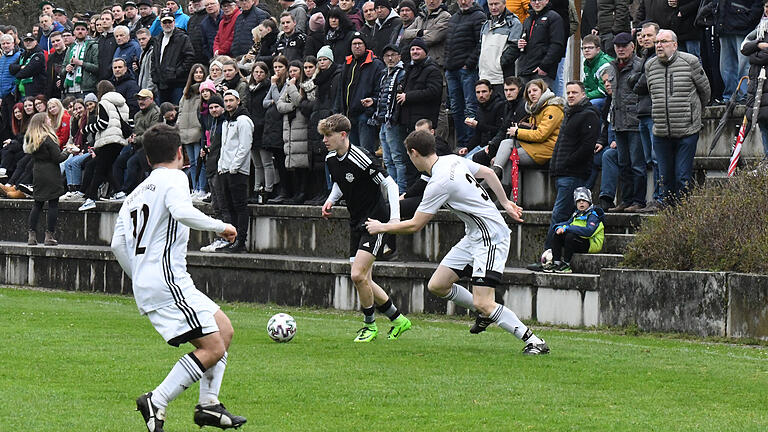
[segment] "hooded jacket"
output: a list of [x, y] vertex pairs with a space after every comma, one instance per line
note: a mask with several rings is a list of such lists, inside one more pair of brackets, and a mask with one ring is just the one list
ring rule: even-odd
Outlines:
[[604, 241], [604, 210], [597, 206], [592, 205], [584, 211], [576, 210], [568, 221], [554, 223], [556, 228], [563, 227], [565, 231], [570, 232], [581, 237], [589, 240], [589, 244], [588, 253], [599, 253], [602, 249]]
[[30, 142], [24, 142], [23, 147], [24, 152], [32, 155], [33, 161], [33, 197], [35, 201], [47, 201], [59, 198], [66, 192], [64, 185], [64, 181], [60, 167], [60, 163], [66, 160], [68, 155], [66, 152], [62, 152], [58, 143], [52, 137], [46, 137], [44, 140], [36, 145]]
[[305, 0], [294, 0], [293, 4], [285, 10], [292, 15], [292, 16], [296, 24], [296, 29], [304, 33], [308, 32], [308, 6]]
[[154, 93], [155, 95], [158, 91], [157, 87], [152, 79], [152, 67], [155, 45], [155, 39], [151, 37], [145, 50], [143, 50], [142, 55], [140, 59], [140, 63], [138, 75], [138, 84], [141, 89], [148, 89]]
[[424, 118], [429, 119], [435, 128], [437, 127], [440, 104], [442, 96], [442, 89], [443, 75], [436, 63], [428, 57], [418, 62], [412, 62], [406, 70], [403, 86], [406, 97], [405, 101], [401, 106], [401, 112], [400, 123], [413, 130], [415, 123]]
[[28, 96], [34, 96], [45, 93], [47, 80], [46, 77], [46, 63], [43, 51], [38, 44], [31, 50], [25, 50], [18, 58], [17, 62], [10, 64], [9, 69], [10, 73], [20, 81], [18, 85], [19, 93], [22, 98]]
[[529, 156], [538, 164], [542, 165], [551, 159], [559, 135], [564, 114], [565, 101], [554, 94], [549, 88], [541, 97], [537, 103], [532, 106], [525, 104], [525, 111], [529, 113], [528, 122], [531, 126], [530, 129], [524, 128], [518, 128], [516, 135], [519, 143]]
[[588, 179], [591, 173], [594, 147], [600, 132], [601, 121], [599, 112], [586, 97], [577, 104], [566, 108], [565, 115], [551, 159], [549, 168], [551, 177], [576, 177], [582, 179]]
[[498, 19], [488, 19], [483, 25], [481, 32], [481, 51], [479, 59], [479, 79], [487, 79], [493, 84], [503, 84], [504, 77], [515, 75], [515, 61], [519, 56], [520, 52], [515, 45], [522, 33], [522, 24], [514, 14], [505, 9]]
[[252, 145], [253, 129], [253, 123], [249, 117], [246, 108], [239, 106], [233, 113], [224, 113], [224, 120], [222, 128], [222, 146], [218, 164], [218, 171], [220, 174], [225, 173], [250, 175], [250, 153]]
[[[446, 64], [445, 53], [447, 45], [447, 40], [449, 36], [448, 25], [451, 15], [443, 3], [438, 8], [428, 13], [425, 17], [420, 15], [416, 17], [413, 23], [404, 32], [402, 37], [404, 40], [411, 41], [417, 37], [423, 38], [429, 49], [429, 55], [433, 61], [442, 67]], [[405, 45], [401, 43], [402, 53], [402, 59], [404, 63], [410, 62], [410, 55]], [[456, 53], [452, 48], [448, 48], [450, 54]]]
[[98, 104], [97, 122], [93, 123], [89, 123], [84, 129], [86, 133], [95, 133], [94, 149], [107, 145], [116, 143], [124, 146], [128, 144], [127, 140], [123, 137], [120, 120], [130, 122], [129, 109], [123, 96], [116, 92], [109, 92], [104, 94]]
[[[340, 80], [339, 91], [336, 103], [337, 107], [334, 111], [345, 115], [351, 119], [364, 113], [371, 118], [377, 105], [379, 84], [385, 66], [383, 62], [375, 56], [369, 48], [359, 60], [352, 55], [347, 56]], [[363, 107], [360, 101], [369, 97], [375, 102], [369, 107]], [[440, 83], [442, 88], [442, 79]]]
[[523, 24], [523, 36], [527, 42], [524, 52], [520, 55], [518, 63], [518, 72], [519, 76], [533, 75], [536, 68], [541, 68], [550, 77], [554, 79], [560, 61], [565, 54], [565, 44], [566, 36], [563, 26], [561, 16], [547, 5], [539, 13], [533, 10]]
[[233, 41], [230, 50], [230, 56], [237, 57], [246, 54], [253, 44], [253, 39], [251, 31], [254, 27], [258, 26], [263, 20], [270, 18], [269, 14], [258, 6], [254, 5], [248, 10], [243, 12], [237, 17], [235, 25]]
[[183, 87], [186, 83], [187, 78], [194, 61], [194, 51], [188, 36], [183, 30], [175, 27], [163, 54], [161, 50], [163, 34], [155, 38], [155, 49], [153, 50], [152, 69], [152, 80], [160, 90]]
[[385, 46], [394, 43], [398, 36], [402, 27], [402, 21], [397, 13], [394, 9], [391, 9], [389, 14], [383, 22], [376, 20], [374, 33], [371, 39], [372, 49], [375, 55], [379, 56], [379, 57], [383, 55], [382, 51]]

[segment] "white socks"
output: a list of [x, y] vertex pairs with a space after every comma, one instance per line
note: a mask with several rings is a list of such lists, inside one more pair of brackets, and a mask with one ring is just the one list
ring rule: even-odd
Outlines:
[[449, 294], [444, 297], [447, 300], [452, 301], [458, 305], [466, 309], [476, 312], [473, 302], [473, 295], [465, 288], [457, 284], [453, 284], [449, 293]]
[[152, 393], [152, 402], [159, 408], [164, 410], [167, 405], [191, 385], [200, 380], [205, 372], [205, 369], [197, 358], [193, 353], [188, 353], [179, 359], [165, 379]]
[[213, 366], [207, 370], [200, 381], [200, 389], [199, 404], [205, 406], [216, 405], [220, 403], [218, 397], [227, 363], [228, 353], [226, 351], [224, 356]]
[[526, 325], [522, 323], [514, 312], [502, 305], [498, 305], [495, 311], [489, 317], [498, 324], [501, 328], [514, 335], [525, 342], [538, 344], [543, 342], [529, 330]]

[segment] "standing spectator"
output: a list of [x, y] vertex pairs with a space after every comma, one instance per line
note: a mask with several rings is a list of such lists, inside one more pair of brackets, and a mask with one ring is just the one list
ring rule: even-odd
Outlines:
[[13, 107], [16, 100], [15, 96], [16, 88], [16, 78], [11, 74], [9, 69], [10, 65], [16, 63], [21, 55], [21, 51], [15, 46], [15, 42], [13, 36], [9, 34], [0, 35], [0, 70], [0, 120], [2, 120], [2, 124], [0, 124], [0, 141], [4, 141], [11, 137], [8, 132], [11, 128], [11, 121], [13, 114]]
[[56, 98], [52, 98], [47, 103], [47, 113], [49, 117], [49, 123], [56, 133], [58, 139], [57, 142], [59, 148], [63, 149], [69, 140], [71, 127], [70, 114], [63, 106], [61, 101]]
[[350, 141], [355, 145], [365, 149], [372, 155], [378, 147], [376, 138], [377, 132], [375, 127], [370, 124], [376, 107], [376, 100], [378, 93], [378, 86], [385, 66], [381, 60], [375, 57], [372, 51], [367, 48], [368, 44], [362, 32], [355, 32], [352, 37], [350, 46], [352, 54], [347, 57], [342, 73], [339, 87], [340, 93], [336, 102], [337, 106], [334, 112], [343, 114], [350, 119], [352, 126], [349, 136]]
[[62, 33], [62, 37], [64, 42], [64, 44], [67, 49], [73, 45], [75, 41], [74, 35], [72, 31], [72, 30], [65, 29]]
[[582, 41], [582, 50], [584, 58], [584, 80], [583, 82], [586, 89], [586, 93], [592, 104], [601, 112], [606, 96], [606, 91], [601, 79], [603, 71], [611, 67], [611, 63], [614, 59], [600, 48], [600, 38], [591, 34], [584, 37]]
[[490, 12], [490, 17], [483, 25], [481, 31], [481, 48], [479, 60], [479, 78], [488, 80], [493, 86], [496, 93], [501, 94], [504, 77], [515, 76], [515, 62], [520, 54], [516, 44], [522, 33], [522, 24], [516, 16], [505, 8], [502, 0], [489, 0], [488, 5]]
[[120, 58], [114, 58], [112, 65], [112, 70], [113, 74], [110, 80], [115, 87], [115, 91], [123, 96], [129, 109], [129, 114], [131, 118], [139, 111], [139, 108], [136, 96], [140, 89], [136, 81], [128, 68], [128, 66], [124, 59]]
[[326, 38], [325, 34], [326, 20], [323, 14], [318, 12], [310, 16], [308, 23], [308, 32], [306, 37], [304, 53], [304, 57], [309, 56], [315, 56], [321, 47], [326, 44]]
[[744, 0], [740, 1], [721, 1], [716, 9], [715, 24], [715, 29], [720, 41], [720, 71], [724, 85], [723, 100], [727, 102], [732, 97], [740, 99], [745, 96], [743, 91], [738, 95], [733, 95], [740, 78], [748, 74], [749, 65], [747, 57], [741, 54], [740, 46], [746, 35], [756, 27], [762, 15], [762, 0]]
[[87, 22], [78, 21], [74, 26], [75, 43], [68, 50], [64, 60], [63, 85], [63, 95], [78, 98], [84, 98], [84, 95], [94, 92], [97, 83], [98, 63], [98, 47], [97, 42], [87, 39]]
[[613, 78], [611, 82], [612, 92], [612, 101], [610, 109], [611, 125], [614, 131], [618, 154], [618, 161], [620, 172], [622, 198], [619, 206], [608, 211], [619, 211], [636, 212], [645, 207], [646, 188], [646, 169], [645, 156], [639, 131], [639, 124], [637, 107], [638, 99], [631, 83], [633, 71], [640, 67], [642, 60], [634, 54], [634, 44], [630, 33], [618, 33], [614, 39], [614, 48], [618, 58], [610, 63], [613, 70]]
[[174, 23], [175, 27], [182, 29], [186, 31], [189, 19], [189, 16], [184, 13], [181, 6], [178, 2], [178, 0], [166, 0], [165, 5], [165, 9], [162, 10], [160, 16], [151, 24], [150, 31], [153, 37], [156, 37], [165, 31], [164, 27], [162, 27], [162, 17], [167, 10], [174, 18]]
[[61, 33], [57, 32], [53, 32], [50, 36], [50, 41], [52, 48], [47, 54], [46, 73], [47, 88], [45, 93], [48, 98], [61, 97], [62, 83], [60, 76], [64, 66], [64, 62], [66, 55], [66, 48]]
[[130, 30], [125, 26], [120, 25], [114, 29], [114, 35], [117, 46], [116, 50], [114, 54], [114, 58], [122, 58], [128, 66], [131, 72], [137, 70], [142, 53], [142, 49], [138, 41], [130, 38]]
[[237, 237], [234, 243], [216, 250], [228, 253], [239, 253], [247, 251], [246, 243], [248, 230], [249, 215], [247, 206], [248, 192], [248, 180], [250, 172], [250, 162], [249, 157], [252, 143], [253, 131], [253, 125], [245, 108], [240, 105], [240, 96], [236, 90], [227, 90], [224, 95], [224, 101], [226, 112], [222, 130], [222, 145], [218, 165], [219, 178], [221, 179], [221, 187], [224, 192], [223, 200], [229, 213], [231, 221], [237, 229]]
[[[472, 0], [459, 0], [459, 11], [451, 17], [446, 28], [447, 38], [445, 45], [445, 76], [448, 87], [448, 99], [450, 103], [450, 110], [453, 117], [453, 126], [456, 130], [456, 146], [461, 147], [467, 147], [472, 136], [472, 130], [464, 124], [464, 118], [474, 118], [477, 110], [477, 99], [475, 95], [475, 83], [478, 79], [478, 63], [480, 52], [480, 31], [485, 21], [485, 15], [481, 7]], [[431, 119], [433, 125], [437, 130], [437, 119]]]
[[413, 131], [417, 121], [423, 118], [430, 120], [433, 125], [437, 125], [439, 110], [439, 105], [435, 102], [440, 99], [442, 90], [442, 74], [438, 66], [428, 55], [428, 48], [425, 41], [419, 37], [411, 41], [410, 50], [411, 64], [406, 70], [402, 91], [397, 91], [396, 100], [401, 106], [401, 124], [405, 125], [408, 132]]
[[306, 40], [306, 35], [297, 28], [294, 18], [289, 12], [283, 12], [280, 17], [280, 25], [283, 32], [277, 41], [277, 53], [286, 57], [290, 61], [303, 59], [304, 53], [304, 47]]
[[[630, 0], [600, 0], [598, 3], [598, 28], [599, 40], [597, 46], [611, 56], [615, 56], [613, 49], [613, 42], [614, 36], [620, 33], [631, 31], [631, 18], [629, 8]], [[641, 0], [641, 4], [640, 8], [643, 8], [643, 4], [648, 2], [648, 0]], [[594, 77], [600, 83], [600, 73]], [[678, 0], [661, 0], [665, 3]], [[640, 18], [637, 21], [642, 22]], [[675, 14], [674, 11], [670, 16]]]
[[137, 5], [134, 1], [131, 0], [124, 2], [123, 7], [125, 14], [125, 24], [129, 29], [130, 34], [131, 38], [135, 38], [135, 33], [140, 27], [140, 20], [141, 18], [138, 13], [138, 9]]
[[160, 19], [163, 27], [162, 35], [156, 37], [156, 44], [152, 60], [152, 80], [158, 88], [160, 102], [178, 103], [182, 95], [185, 83], [194, 58], [194, 52], [189, 38], [185, 32], [175, 27], [174, 16], [167, 12], [162, 14]]
[[652, 101], [653, 130], [654, 136], [653, 141], [657, 156], [664, 197], [668, 204], [673, 205], [687, 192], [692, 177], [693, 163], [699, 132], [702, 126], [702, 109], [710, 99], [710, 86], [698, 58], [690, 54], [679, 52], [677, 48], [677, 36], [670, 30], [659, 30], [656, 42], [656, 57], [649, 60], [645, 65], [648, 88]]
[[262, 23], [266, 19], [270, 18], [269, 14], [258, 6], [259, 0], [237, 0], [240, 7], [241, 13], [236, 20], [234, 33], [234, 37], [230, 51], [230, 56], [237, 57], [246, 54], [252, 45], [252, 38], [251, 29]]
[[194, 64], [191, 69], [184, 88], [183, 94], [178, 104], [179, 110], [177, 122], [182, 145], [189, 159], [189, 172], [191, 179], [193, 199], [200, 198], [205, 192], [207, 186], [205, 170], [198, 167], [203, 164], [200, 159], [202, 127], [198, 117], [201, 105], [200, 87], [207, 75], [207, 69], [201, 64]]
[[9, 65], [9, 71], [18, 81], [18, 91], [21, 99], [31, 96], [35, 96], [44, 93], [47, 83], [45, 66], [46, 62], [43, 50], [41, 49], [32, 33], [27, 33], [23, 38], [24, 52], [18, 57], [18, 61]]
[[97, 85], [98, 99], [99, 97], [97, 119], [96, 123], [89, 123], [85, 129], [86, 133], [95, 133], [95, 141], [93, 147], [95, 153], [92, 179], [88, 184], [84, 184], [85, 189], [84, 193], [86, 200], [77, 210], [81, 211], [93, 210], [96, 206], [95, 201], [99, 200], [98, 189], [112, 171], [112, 165], [124, 146], [128, 144], [127, 139], [122, 135], [121, 120], [126, 122], [130, 120], [128, 107], [123, 96], [115, 92], [114, 86], [108, 81], [100, 81]]
[[290, 13], [294, 20], [297, 30], [306, 34], [308, 27], [308, 11], [309, 9], [305, 0], [278, 0], [284, 12]]
[[[225, 111], [223, 99], [220, 95], [212, 93], [208, 103], [207, 109], [208, 113], [204, 115], [202, 121], [205, 125], [205, 133], [203, 137], [204, 147], [203, 145], [206, 161], [206, 171], [207, 181], [211, 190], [211, 202], [216, 218], [222, 220], [229, 217], [227, 214], [228, 211], [223, 202], [223, 197], [226, 192], [221, 189], [218, 167], [222, 144], [222, 127]], [[218, 236], [209, 246], [203, 246], [200, 250], [203, 252], [215, 252], [219, 248], [227, 246], [230, 243]]]
[[340, 64], [344, 64], [346, 60], [347, 56], [351, 54], [350, 47], [351, 43], [351, 39], [356, 31], [355, 26], [349, 19], [347, 14], [337, 7], [330, 8], [326, 25], [326, 43], [332, 51], [332, 58], [335, 63]]
[[117, 43], [114, 36], [113, 25], [113, 14], [108, 9], [101, 13], [99, 20], [100, 31], [97, 38], [98, 46], [98, 80], [108, 80], [112, 74], [111, 69], [112, 60], [117, 49]]
[[398, 35], [394, 43], [395, 46], [406, 46], [410, 44], [410, 40], [404, 38], [405, 31], [415, 23], [416, 17], [419, 12], [415, 4], [412, 0], [402, 0], [398, 6], [398, 11], [402, 22], [402, 26]]
[[300, 87], [302, 76], [302, 62], [294, 61], [289, 64], [289, 78], [284, 91], [276, 103], [277, 110], [283, 116], [283, 141], [284, 145], [283, 152], [285, 156], [284, 165], [288, 175], [281, 178], [290, 197], [285, 203], [292, 204], [302, 204], [306, 198], [306, 193], [309, 188], [309, 157], [307, 128], [308, 120], [306, 115], [299, 108], [301, 103], [305, 98], [305, 93]]
[[[414, 23], [404, 32], [403, 37], [409, 44], [401, 43], [402, 51], [402, 59], [406, 65], [410, 60], [408, 49], [412, 40], [418, 37], [424, 40], [434, 62], [442, 68], [447, 64], [445, 53], [448, 36], [458, 37], [448, 32], [448, 24], [451, 16], [442, 0], [425, 0], [427, 15], [416, 17]], [[480, 20], [474, 9], [467, 14], [474, 14], [468, 21]], [[479, 40], [479, 31], [482, 21], [481, 19], [474, 34], [475, 40]], [[449, 55], [460, 55], [457, 49], [449, 48]], [[451, 44], [462, 50], [461, 45], [458, 41]], [[464, 36], [458, 38], [462, 40], [467, 36], [463, 31]], [[466, 52], [470, 57], [477, 54]], [[469, 93], [473, 94], [471, 88]], [[468, 11], [473, 8], [468, 7]]]
[[400, 108], [396, 101], [397, 90], [402, 87], [402, 83], [405, 77], [404, 67], [398, 48], [394, 45], [387, 45], [383, 50], [383, 60], [386, 66], [386, 72], [382, 75], [379, 87], [378, 100], [375, 116], [377, 124], [381, 126], [379, 137], [386, 170], [398, 187], [400, 194], [405, 193], [407, 188], [406, 179], [406, 153], [404, 145], [405, 129], [399, 122]]
[[[506, 0], [505, 4], [507, 10], [515, 14], [522, 23], [528, 16], [530, 8], [530, 0]], [[587, 34], [582, 29], [582, 35]], [[588, 0], [584, 2], [586, 3], [590, 2]]]
[[223, 79], [218, 87], [221, 89], [220, 93], [222, 93], [229, 89], [237, 90], [239, 94], [245, 94], [247, 85], [240, 74], [236, 63], [232, 58], [226, 57], [222, 57], [221, 59], [223, 74]]
[[125, 25], [125, 14], [121, 4], [114, 4], [111, 8], [112, 13], [114, 18], [114, 27]]
[[277, 111], [276, 104], [280, 97], [286, 89], [288, 66], [288, 60], [283, 56], [276, 56], [272, 61], [273, 74], [270, 79], [271, 83], [270, 88], [263, 100], [263, 106], [265, 111], [264, 118], [264, 129], [262, 137], [262, 148], [268, 149], [274, 156], [274, 166], [277, 173], [279, 192], [276, 196], [270, 196], [270, 201], [277, 204], [285, 202], [289, 198], [287, 184], [287, 174], [284, 163], [285, 156], [283, 151], [282, 126], [282, 115]]
[[345, 13], [349, 19], [355, 26], [355, 30], [359, 31], [363, 28], [364, 22], [363, 16], [360, 10], [355, 5], [355, 0], [339, 0], [338, 7]]
[[67, 31], [71, 31], [73, 27], [72, 21], [68, 18], [66, 10], [62, 8], [58, 7], [53, 9], [53, 15], [54, 21], [59, 23], [63, 28], [62, 32], [66, 30]]
[[[215, 38], [218, 35], [220, 23], [223, 17], [223, 9], [218, 0], [204, 0], [203, 4], [206, 12], [206, 16], [202, 21], [200, 25], [203, 39], [203, 55], [205, 58], [205, 63], [209, 63], [213, 56]], [[234, 27], [233, 25], [232, 34], [234, 38]], [[235, 7], [235, 9], [240, 10]]]
[[60, 32], [64, 30], [64, 26], [53, 19], [52, 15], [46, 14], [41, 14], [39, 17], [39, 26], [40, 30], [38, 42], [43, 51], [49, 51], [53, 48], [50, 39], [50, 35], [54, 32]]
[[520, 56], [518, 63], [518, 75], [526, 81], [538, 78], [544, 80], [550, 87], [554, 82], [558, 66], [565, 53], [564, 41], [566, 37], [560, 15], [551, 8], [548, 0], [538, 0], [531, 2], [531, 12], [523, 24], [523, 31], [522, 38], [518, 40], [518, 48], [523, 52]]
[[215, 36], [213, 44], [213, 56], [217, 57], [220, 55], [229, 55], [231, 51], [237, 19], [241, 12], [237, 7], [235, 0], [222, 0], [221, 5], [222, 15], [219, 24], [218, 31]]
[[375, 32], [377, 15], [375, 8], [375, 4], [373, 0], [369, 0], [364, 2], [361, 7], [362, 13], [363, 23], [360, 27], [359, 31], [365, 35], [368, 40], [371, 40]]
[[242, 103], [247, 110], [254, 125], [253, 141], [250, 154], [254, 167], [254, 190], [262, 199], [248, 202], [257, 203], [265, 203], [272, 191], [276, 182], [272, 152], [263, 144], [262, 139], [264, 130], [266, 109], [263, 103], [271, 85], [269, 68], [265, 62], [257, 61], [253, 66], [247, 84], [247, 89]]
[[60, 150], [55, 132], [48, 122], [48, 118], [45, 114], [39, 113], [32, 117], [24, 141], [24, 152], [32, 155], [34, 163], [33, 170], [33, 193], [34, 203], [29, 216], [28, 245], [37, 245], [37, 229], [38, 221], [44, 205], [47, 201], [48, 205], [47, 221], [44, 245], [49, 246], [54, 246], [58, 244], [54, 237], [57, 219], [58, 200], [65, 192], [61, 170], [59, 164], [67, 158], [68, 154]]
[[202, 0], [190, 0], [189, 4], [190, 12], [190, 16], [187, 27], [187, 32], [191, 42], [195, 55], [194, 63], [202, 63], [207, 62], [207, 58], [204, 54], [204, 36], [202, 30], [202, 22], [207, 16], [206, 10], [203, 6]]
[[157, 17], [156, 13], [152, 9], [152, 0], [137, 0], [136, 4], [138, 8], [140, 17], [136, 29], [144, 28], [149, 30]]
[[155, 83], [152, 80], [152, 65], [156, 39], [152, 38], [149, 30], [145, 28], [137, 29], [137, 39], [142, 50], [142, 53], [140, 58], [138, 71], [134, 71], [138, 74], [138, 84], [140, 89], [146, 89], [152, 91], [154, 95], [157, 90]]
[[764, 151], [764, 158], [768, 158], [768, 95], [768, 86], [764, 85], [759, 89], [757, 85], [761, 69], [768, 67], [768, 27], [761, 22], [768, 22], [768, 2], [764, 1], [764, 10], [763, 19], [756, 29], [749, 33], [741, 47], [741, 53], [748, 57], [750, 63], [749, 78], [749, 84], [747, 94], [747, 110], [746, 114], [747, 118], [753, 118], [754, 102], [758, 91], [762, 93], [761, 103], [758, 109], [758, 119]]
[[380, 57], [383, 53], [382, 51], [385, 46], [394, 43], [402, 27], [402, 21], [396, 11], [393, 10], [389, 0], [376, 0], [375, 5], [375, 9], [377, 16], [373, 37], [371, 41], [373, 46], [372, 49], [375, 55]]

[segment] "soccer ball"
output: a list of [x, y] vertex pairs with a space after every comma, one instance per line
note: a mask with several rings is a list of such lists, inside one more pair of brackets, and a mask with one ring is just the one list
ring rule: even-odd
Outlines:
[[542, 265], [545, 265], [549, 263], [552, 263], [553, 259], [552, 249], [546, 249], [542, 254], [540, 260]]
[[283, 313], [278, 313], [270, 318], [267, 325], [267, 333], [272, 340], [278, 342], [289, 342], [295, 336], [297, 328], [294, 318], [287, 314]]

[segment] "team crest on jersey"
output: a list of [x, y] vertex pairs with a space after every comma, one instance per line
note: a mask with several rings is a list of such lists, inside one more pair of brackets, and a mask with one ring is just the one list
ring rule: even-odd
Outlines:
[[351, 173], [347, 173], [345, 177], [348, 182], [350, 183], [354, 181], [354, 175]]

